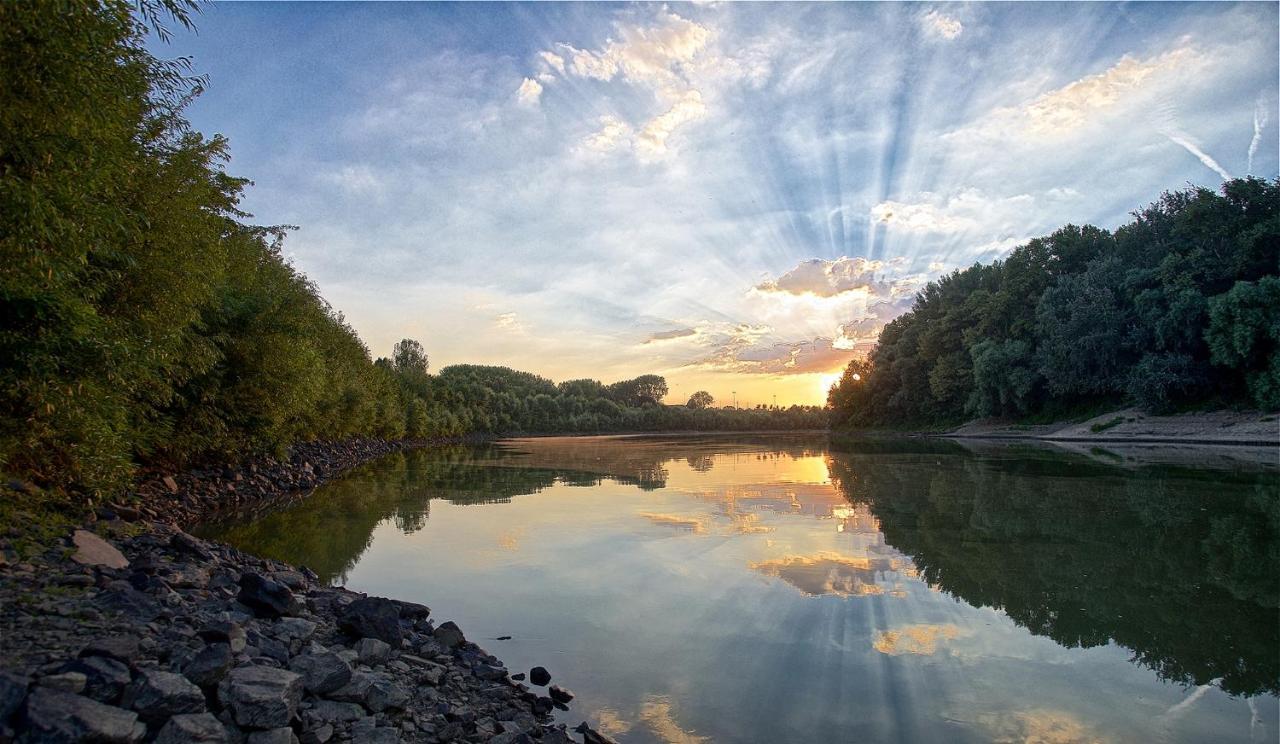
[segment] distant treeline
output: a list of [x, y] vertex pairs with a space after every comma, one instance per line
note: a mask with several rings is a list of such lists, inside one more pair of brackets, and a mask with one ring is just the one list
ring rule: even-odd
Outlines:
[[1069, 225], [1014, 250], [1006, 259], [953, 272], [926, 286], [909, 312], [886, 325], [869, 357], [853, 361], [828, 396], [835, 426], [949, 424], [972, 418], [1049, 416], [1111, 405], [1135, 405], [1158, 413], [1193, 405], [1280, 409], [1280, 181], [1245, 178], [1224, 183], [1220, 195], [1202, 187], [1167, 193], [1115, 231]]
[[226, 174], [227, 141], [193, 131], [182, 111], [204, 83], [179, 62], [158, 61], [143, 46], [148, 27], [164, 35], [161, 21], [188, 25], [193, 5], [183, 0], [101, 1], [80, 3], [0, 3], [0, 243], [0, 471], [48, 486], [94, 495], [121, 491], [140, 463], [174, 467], [279, 449], [297, 441], [365, 436], [392, 438], [471, 433], [802, 427], [823, 425], [818, 408], [739, 412], [658, 405], [652, 391], [662, 378], [643, 378], [606, 387], [588, 380], [554, 385], [547, 380], [501, 368], [453, 367], [429, 376], [420, 346], [401, 344], [395, 359], [375, 364], [353, 329], [282, 256], [281, 245], [287, 227], [254, 227], [238, 206], [246, 181]]

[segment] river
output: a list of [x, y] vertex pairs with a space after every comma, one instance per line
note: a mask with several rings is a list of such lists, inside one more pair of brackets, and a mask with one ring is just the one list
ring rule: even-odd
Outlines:
[[699, 437], [594, 437], [527, 439], [413, 451], [368, 464], [291, 506], [201, 531], [250, 552], [308, 566], [327, 580], [356, 590], [428, 604], [438, 623], [449, 618], [516, 672], [541, 664], [578, 696], [559, 717], [571, 725], [585, 719], [620, 742], [676, 742], [1277, 741], [1280, 668], [1280, 483], [1274, 451], [1250, 458], [1230, 449], [1081, 448], [910, 440], [828, 442], [825, 437], [724, 435]]

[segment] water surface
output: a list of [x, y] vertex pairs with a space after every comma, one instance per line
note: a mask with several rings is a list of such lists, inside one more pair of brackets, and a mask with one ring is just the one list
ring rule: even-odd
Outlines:
[[724, 436], [532, 439], [395, 454], [321, 489], [305, 501], [248, 522], [218, 525], [205, 532], [243, 549], [311, 567], [327, 580], [360, 591], [423, 602], [518, 671], [539, 663], [579, 696], [561, 720], [587, 720], [622, 742], [1276, 741], [1280, 659], [1280, 495], [1274, 452], [1243, 462], [1232, 450], [1119, 452], [907, 441], [828, 444], [825, 438]]

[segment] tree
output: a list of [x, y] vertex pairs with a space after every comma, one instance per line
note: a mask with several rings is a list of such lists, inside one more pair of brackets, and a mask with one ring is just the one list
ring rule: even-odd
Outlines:
[[421, 344], [415, 340], [406, 338], [396, 343], [393, 349], [392, 364], [394, 371], [412, 380], [417, 380], [425, 378], [428, 372], [428, 358]]
[[700, 410], [705, 409], [711, 406], [715, 402], [713, 397], [708, 391], [700, 390], [691, 395], [686, 405], [689, 409]]

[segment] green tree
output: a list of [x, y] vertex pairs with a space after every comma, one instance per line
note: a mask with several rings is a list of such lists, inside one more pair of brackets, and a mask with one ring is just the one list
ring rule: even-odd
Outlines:
[[686, 405], [689, 409], [701, 410], [709, 407], [715, 402], [713, 397], [708, 391], [700, 390], [691, 395]]

